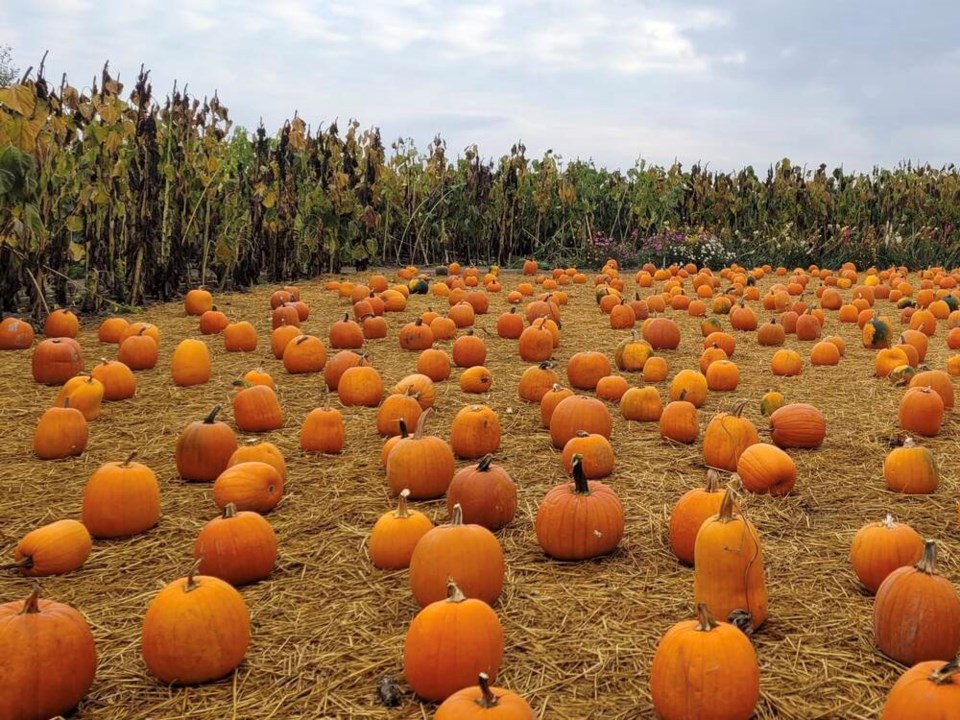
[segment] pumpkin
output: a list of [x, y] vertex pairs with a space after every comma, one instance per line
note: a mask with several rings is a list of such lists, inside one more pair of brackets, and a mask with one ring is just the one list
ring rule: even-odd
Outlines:
[[646, 422], [658, 421], [662, 415], [663, 407], [659, 393], [654, 387], [647, 386], [643, 387], [630, 387], [620, 398], [619, 409], [622, 417], [627, 420]]
[[320, 339], [309, 335], [299, 335], [287, 343], [283, 352], [283, 364], [288, 373], [295, 374], [321, 372], [326, 364], [327, 358], [326, 348]]
[[673, 350], [679, 346], [680, 340], [680, 331], [678, 325], [673, 320], [662, 317], [654, 317], [648, 319], [644, 324], [642, 329], [644, 338], [654, 350], [663, 349]]
[[28, 348], [32, 345], [35, 335], [34, 329], [29, 323], [17, 318], [11, 317], [7, 317], [0, 322], [0, 350], [11, 350], [24, 349]]
[[659, 716], [667, 720], [686, 718], [724, 718], [730, 720], [747, 720], [752, 717], [760, 694], [759, 667], [753, 644], [734, 624], [714, 621], [706, 603], [697, 603], [697, 620], [682, 621], [672, 626], [659, 642], [650, 668], [650, 688], [654, 707]]
[[617, 368], [622, 371], [635, 372], [642, 370], [646, 362], [653, 354], [653, 349], [648, 342], [642, 340], [638, 331], [634, 330], [631, 338], [620, 341], [614, 353], [614, 361]]
[[786, 330], [776, 317], [760, 326], [757, 332], [757, 336], [758, 344], [762, 346], [781, 346], [785, 341]]
[[446, 493], [456, 470], [453, 451], [448, 443], [439, 437], [424, 435], [426, 420], [434, 410], [428, 409], [422, 413], [417, 423], [414, 434], [397, 442], [387, 457], [386, 470], [386, 479], [393, 493], [398, 494], [405, 488], [409, 489], [411, 499], [433, 499], [441, 497]]
[[345, 406], [354, 406], [377, 407], [382, 400], [384, 389], [382, 379], [378, 371], [362, 359], [357, 365], [346, 369], [340, 378], [337, 391], [340, 403]]
[[748, 401], [740, 401], [734, 407], [731, 413], [719, 413], [711, 419], [704, 434], [703, 445], [704, 462], [707, 466], [730, 471], [737, 470], [738, 460], [748, 447], [759, 442], [757, 430], [751, 421], [741, 416]]
[[608, 439], [602, 435], [588, 433], [581, 430], [563, 446], [561, 458], [562, 465], [567, 474], [573, 474], [573, 457], [579, 457], [584, 475], [589, 479], [601, 479], [612, 474], [615, 462], [615, 456], [613, 448]]
[[94, 638], [83, 615], [68, 605], [40, 598], [40, 586], [36, 585], [26, 601], [14, 601], [0, 604], [0, 645], [3, 649], [2, 665], [4, 670], [0, 675], [0, 717], [12, 720], [40, 720], [65, 715], [81, 701], [92, 685], [95, 677], [97, 660]]
[[44, 335], [48, 338], [75, 338], [79, 330], [79, 321], [75, 314], [68, 310], [60, 308], [51, 312], [47, 317], [44, 324]]
[[332, 391], [336, 391], [340, 380], [343, 374], [348, 368], [357, 366], [361, 361], [364, 356], [353, 351], [353, 350], [346, 349], [338, 352], [325, 364], [324, 377], [328, 390]]
[[218, 508], [223, 509], [230, 503], [234, 504], [238, 510], [249, 510], [264, 514], [268, 512], [278, 504], [283, 494], [284, 479], [273, 465], [256, 461], [248, 461], [229, 466], [217, 478], [213, 486], [213, 499]]
[[865, 348], [872, 349], [877, 349], [889, 347], [891, 340], [891, 330], [887, 321], [874, 311], [869, 320], [862, 326], [862, 343]]
[[118, 360], [126, 365], [132, 370], [143, 370], [152, 369], [157, 363], [159, 354], [157, 341], [142, 328], [139, 332], [124, 339], [120, 344], [118, 352]]
[[518, 349], [521, 359], [528, 362], [542, 362], [547, 361], [552, 357], [554, 346], [554, 335], [546, 325], [545, 319], [540, 318], [524, 330], [518, 341]]
[[58, 393], [54, 401], [54, 406], [62, 407], [68, 403], [70, 407], [79, 410], [89, 422], [99, 416], [105, 391], [103, 384], [89, 373], [80, 373], [67, 381]]
[[705, 403], [708, 391], [708, 384], [705, 376], [692, 370], [685, 369], [677, 373], [670, 385], [669, 398], [672, 402], [678, 400], [682, 397], [688, 402], [699, 408]]
[[523, 373], [518, 384], [518, 396], [525, 401], [539, 403], [544, 395], [555, 385], [559, 384], [559, 375], [553, 370], [551, 362], [545, 361], [537, 365], [527, 368]]
[[671, 549], [680, 561], [688, 565], [694, 565], [694, 553], [696, 536], [704, 521], [719, 513], [724, 494], [719, 489], [720, 476], [715, 469], [707, 469], [705, 487], [688, 490], [674, 505], [670, 515], [669, 528], [669, 536]]
[[209, 352], [206, 344], [199, 340], [187, 339], [179, 343], [173, 354], [171, 364], [171, 370], [174, 383], [178, 386], [191, 386], [206, 383], [211, 377], [211, 362]]
[[493, 606], [502, 592], [505, 569], [504, 557], [499, 542], [490, 530], [478, 524], [464, 524], [461, 507], [455, 503], [449, 524], [438, 526], [425, 533], [416, 546], [410, 560], [410, 584], [414, 597], [421, 607], [443, 599], [447, 592], [447, 581], [452, 578], [466, 597], [479, 599]]
[[435, 341], [442, 341], [451, 339], [457, 334], [457, 326], [455, 322], [449, 318], [445, 317], [438, 317], [431, 321], [429, 328]]
[[768, 416], [774, 412], [785, 404], [785, 399], [783, 395], [776, 391], [769, 391], [761, 397], [760, 406], [761, 415]]
[[643, 367], [642, 374], [644, 381], [649, 382], [660, 382], [666, 379], [668, 372], [668, 366], [665, 358], [658, 356], [651, 356], [645, 363]]
[[476, 312], [471, 304], [465, 301], [461, 301], [453, 304], [448, 313], [448, 318], [453, 321], [457, 328], [465, 328], [474, 325]]
[[516, 514], [517, 502], [517, 487], [505, 469], [493, 463], [493, 454], [486, 454], [477, 464], [464, 467], [455, 474], [447, 492], [447, 511], [453, 515], [455, 505], [460, 505], [464, 522], [480, 525], [492, 531], [496, 531], [512, 522]]
[[897, 681], [889, 692], [883, 709], [882, 720], [914, 720], [918, 718], [925, 718], [941, 720], [960, 720], [960, 660], [954, 659], [947, 663], [935, 660], [918, 663], [905, 672]]
[[244, 462], [262, 462], [272, 465], [278, 472], [285, 482], [287, 478], [286, 462], [283, 455], [276, 445], [270, 442], [253, 439], [248, 439], [246, 444], [237, 448], [228, 461], [228, 467]]
[[617, 548], [624, 532], [624, 510], [617, 495], [611, 487], [599, 481], [589, 481], [585, 476], [580, 457], [575, 455], [571, 460], [573, 468], [573, 482], [563, 483], [549, 490], [539, 505], [535, 519], [535, 529], [539, 544], [547, 555], [558, 560], [584, 560], [606, 555]]
[[404, 489], [400, 494], [398, 508], [383, 514], [376, 522], [371, 532], [368, 543], [369, 554], [375, 567], [390, 570], [403, 569], [408, 567], [415, 548], [421, 538], [434, 527], [429, 518], [421, 512], [408, 508], [409, 490]]
[[462, 720], [485, 719], [494, 720], [499, 717], [505, 720], [536, 720], [537, 716], [527, 702], [520, 696], [515, 693], [490, 685], [489, 676], [482, 671], [479, 675], [478, 686], [464, 688], [450, 696], [437, 708], [434, 720]]
[[134, 396], [136, 389], [136, 379], [129, 367], [118, 361], [109, 361], [103, 358], [101, 363], [93, 367], [90, 374], [102, 384], [104, 389], [103, 396], [103, 401], [115, 401], [127, 399]]
[[35, 430], [33, 443], [34, 453], [39, 459], [61, 459], [82, 454], [86, 448], [89, 437], [88, 424], [82, 413], [78, 410], [69, 406], [69, 400], [64, 400], [64, 407], [53, 407], [44, 412], [39, 421]]
[[744, 611], [753, 629], [760, 627], [766, 619], [768, 598], [764, 577], [763, 555], [759, 537], [752, 523], [735, 511], [733, 491], [728, 488], [725, 492], [718, 514], [705, 521], [696, 537], [694, 555], [694, 598], [696, 603], [705, 603], [721, 617], [730, 617], [734, 611]]
[[138, 321], [128, 325], [121, 335], [119, 344], [121, 344], [130, 337], [140, 335], [148, 336], [153, 338], [159, 348], [160, 336], [160, 332], [157, 326], [142, 321]]
[[268, 432], [283, 427], [284, 421], [284, 416], [275, 391], [269, 385], [258, 385], [247, 386], [234, 395], [233, 403], [234, 419], [237, 426], [242, 432]]
[[203, 288], [197, 288], [187, 292], [184, 301], [184, 307], [185, 311], [188, 316], [200, 316], [205, 312], [213, 308], [213, 298], [211, 293], [207, 290]]
[[780, 349], [774, 353], [771, 362], [772, 373], [776, 376], [795, 376], [802, 374], [803, 361], [801, 356], [795, 351], [791, 349]]
[[908, 432], [927, 437], [936, 436], [940, 432], [944, 411], [944, 405], [942, 397], [928, 386], [924, 387], [915, 386], [908, 389], [901, 399], [899, 407], [898, 416], [901, 427]]
[[487, 351], [485, 344], [482, 339], [474, 335], [472, 330], [468, 330], [466, 334], [456, 339], [453, 344], [452, 349], [452, 355], [455, 366], [467, 368], [478, 366], [482, 366], [486, 360]]
[[740, 374], [738, 366], [733, 362], [726, 360], [719, 360], [712, 363], [707, 367], [706, 374], [706, 379], [709, 390], [714, 391], [728, 392], [736, 390], [740, 379]]
[[470, 405], [462, 408], [454, 418], [451, 428], [450, 443], [454, 453], [457, 457], [465, 459], [479, 458], [489, 453], [495, 452], [500, 447], [501, 431], [498, 415], [486, 405]]
[[486, 392], [491, 388], [493, 379], [489, 370], [482, 366], [474, 366], [466, 369], [461, 375], [459, 379], [459, 384], [462, 392], [466, 393], [479, 394]]
[[380, 436], [395, 436], [401, 434], [400, 422], [402, 419], [406, 427], [415, 426], [423, 410], [414, 396], [405, 394], [391, 394], [386, 397], [380, 405], [377, 415], [377, 431]]
[[54, 338], [41, 341], [33, 351], [32, 360], [32, 374], [35, 382], [47, 385], [61, 385], [84, 369], [84, 363], [80, 346], [75, 340], [68, 338]]
[[145, 614], [141, 635], [142, 655], [148, 670], [164, 684], [195, 685], [219, 679], [234, 671], [244, 659], [250, 642], [250, 614], [242, 596], [234, 587], [219, 578], [196, 574], [199, 561], [186, 577], [171, 582], [151, 601]]
[[725, 357], [732, 357], [735, 352], [736, 342], [731, 334], [721, 331], [715, 331], [706, 337], [703, 342], [704, 350], [714, 348], [718, 348], [724, 351]]
[[596, 388], [596, 392], [598, 399], [612, 403], [618, 403], [630, 386], [628, 382], [624, 377], [617, 375], [609, 375], [601, 378], [598, 382]]
[[823, 415], [814, 406], [804, 403], [791, 403], [780, 407], [769, 416], [771, 438], [774, 444], [782, 449], [797, 448], [813, 449], [819, 447], [825, 438], [826, 430], [826, 424]]
[[491, 679], [495, 678], [502, 662], [504, 638], [502, 627], [494, 611], [484, 601], [466, 598], [454, 581], [449, 581], [446, 599], [432, 603], [420, 611], [411, 623], [405, 638], [403, 664], [406, 681], [417, 695], [425, 700], [439, 702], [471, 684], [481, 671]]
[[364, 337], [363, 332], [360, 326], [350, 318], [348, 313], [344, 313], [342, 319], [334, 323], [331, 327], [328, 336], [331, 348], [339, 349], [348, 348], [352, 349], [362, 347], [364, 342]]
[[782, 496], [788, 494], [795, 485], [797, 472], [795, 463], [789, 455], [774, 445], [758, 442], [744, 449], [737, 462], [736, 471], [742, 482], [744, 488], [752, 492], [760, 494], [768, 493], [773, 496]]
[[714, 362], [727, 359], [727, 354], [722, 348], [716, 345], [705, 348], [700, 357], [699, 364], [700, 372], [706, 375], [706, 371], [710, 365]]
[[449, 378], [451, 371], [451, 366], [450, 359], [446, 352], [440, 349], [428, 348], [422, 352], [418, 358], [416, 369], [418, 374], [422, 374], [429, 378], [434, 382], [440, 382]]
[[231, 323], [225, 327], [223, 332], [225, 349], [229, 352], [253, 352], [257, 348], [258, 339], [256, 331], [252, 324], [246, 321], [239, 321], [241, 322]]
[[362, 330], [365, 340], [380, 339], [387, 337], [388, 329], [387, 324], [384, 318], [376, 315], [367, 314], [362, 319]]
[[194, 543], [193, 555], [199, 562], [197, 570], [201, 574], [216, 577], [234, 586], [240, 586], [257, 582], [267, 578], [273, 570], [277, 555], [277, 540], [275, 532], [269, 522], [257, 512], [238, 510], [234, 503], [230, 502], [222, 508], [222, 514], [206, 523], [200, 531]]
[[595, 390], [600, 379], [611, 374], [612, 370], [610, 363], [606, 356], [602, 353], [594, 351], [582, 351], [574, 354], [569, 360], [567, 366], [567, 375], [571, 386], [576, 389], [589, 390]]
[[873, 611], [873, 624], [876, 643], [881, 652], [900, 663], [910, 665], [929, 660], [947, 661], [956, 657], [960, 648], [960, 597], [950, 581], [936, 573], [936, 542], [926, 541], [922, 557], [915, 566], [901, 567], [890, 572], [877, 591]]
[[913, 387], [929, 387], [935, 391], [941, 397], [945, 410], [953, 409], [955, 401], [953, 385], [951, 380], [949, 374], [941, 370], [927, 370], [914, 374], [908, 386]]
[[216, 405], [204, 420], [191, 423], [178, 436], [175, 449], [175, 458], [177, 470], [181, 478], [187, 481], [213, 482], [228, 465], [230, 458], [237, 448], [236, 437], [233, 430], [226, 424], [215, 419], [222, 406]]
[[416, 398], [422, 409], [426, 410], [434, 405], [436, 398], [436, 389], [432, 379], [426, 375], [418, 373], [414, 373], [403, 378], [392, 388], [392, 393], [399, 394], [411, 395]]
[[608, 439], [611, 435], [613, 422], [611, 414], [605, 405], [598, 399], [574, 395], [563, 399], [557, 404], [551, 416], [549, 428], [552, 442], [555, 448], [562, 449], [571, 438], [580, 430], [601, 435]]
[[123, 462], [109, 462], [102, 465], [89, 478], [84, 489], [81, 518], [84, 525], [92, 536], [98, 538], [115, 538], [128, 537], [147, 531], [158, 523], [160, 516], [160, 490], [155, 473], [148, 466], [133, 461], [136, 456], [134, 451]]
[[92, 546], [92, 539], [86, 527], [80, 522], [70, 519], [66, 519], [47, 524], [28, 533], [21, 539], [14, 551], [14, 562], [7, 565], [0, 565], [0, 568], [16, 568], [23, 576], [36, 577], [66, 574], [81, 567], [88, 559]]
[[699, 417], [697, 407], [685, 399], [685, 393], [681, 393], [679, 399], [671, 401], [664, 408], [659, 420], [659, 431], [662, 438], [686, 444], [694, 443], [699, 435]]
[[525, 328], [523, 316], [518, 313], [516, 307], [511, 307], [509, 312], [502, 313], [498, 318], [496, 328], [498, 336], [505, 339], [518, 339]]
[[301, 450], [309, 452], [318, 452], [326, 454], [338, 454], [342, 452], [345, 441], [345, 430], [342, 413], [324, 403], [325, 407], [319, 407], [310, 411], [303, 421], [299, 438], [299, 445]]
[[839, 364], [841, 357], [841, 352], [837, 344], [828, 340], [823, 340], [815, 344], [811, 350], [811, 364], [817, 366], [834, 366]]
[[223, 332], [230, 322], [225, 314], [215, 307], [200, 316], [199, 325], [200, 333], [206, 335], [219, 334]]
[[906, 437], [902, 446], [894, 449], [885, 457], [883, 469], [887, 490], [910, 494], [932, 494], [937, 490], [939, 483], [939, 471], [935, 457], [929, 449], [916, 445], [912, 438]]
[[850, 560], [855, 573], [862, 584], [871, 594], [875, 594], [888, 575], [898, 568], [913, 565], [921, 560], [924, 549], [924, 543], [922, 537], [908, 525], [895, 522], [889, 513], [884, 520], [866, 524], [858, 530], [853, 539], [850, 551]]
[[556, 407], [560, 402], [566, 398], [574, 395], [573, 391], [556, 384], [543, 395], [540, 401], [540, 414], [542, 427], [549, 428], [551, 418]]

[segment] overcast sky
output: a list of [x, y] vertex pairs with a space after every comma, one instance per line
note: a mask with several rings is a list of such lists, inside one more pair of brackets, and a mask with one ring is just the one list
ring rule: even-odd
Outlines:
[[156, 95], [166, 95], [175, 78], [200, 97], [217, 91], [238, 124], [252, 128], [261, 116], [271, 133], [296, 110], [311, 125], [355, 117], [363, 126], [380, 125], [385, 140], [411, 136], [423, 148], [438, 132], [447, 140], [451, 157], [476, 142], [485, 156], [501, 156], [520, 138], [533, 156], [551, 148], [565, 159], [590, 158], [607, 167], [630, 168], [639, 156], [656, 163], [704, 161], [714, 168], [730, 169], [749, 164], [761, 169], [785, 156], [811, 167], [824, 163], [860, 170], [908, 159], [939, 165], [960, 160], [960, 4], [952, 0], [734, 0], [702, 2], [623, 0], [201, 0], [0, 0], [0, 43], [13, 45], [15, 62], [24, 69], [48, 50], [47, 75], [56, 80], [64, 71], [75, 85], [88, 86], [107, 58], [128, 89], [142, 62], [150, 69]]

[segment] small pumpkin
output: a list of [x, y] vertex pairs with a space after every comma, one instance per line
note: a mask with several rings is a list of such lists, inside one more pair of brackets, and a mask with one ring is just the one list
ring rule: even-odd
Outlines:
[[487, 392], [492, 386], [493, 379], [492, 375], [488, 369], [480, 365], [467, 368], [460, 376], [459, 383], [462, 393], [481, 394]]
[[610, 363], [606, 356], [602, 353], [594, 351], [582, 351], [574, 354], [569, 360], [567, 366], [567, 376], [572, 388], [584, 390], [595, 390], [600, 379], [611, 374], [612, 370]]
[[552, 368], [552, 363], [545, 361], [537, 365], [531, 366], [524, 371], [518, 384], [518, 396], [525, 401], [539, 403], [544, 395], [555, 385], [559, 384], [560, 379], [558, 374]]
[[283, 364], [288, 373], [297, 374], [321, 372], [326, 364], [327, 360], [327, 353], [322, 341], [318, 338], [308, 335], [299, 335], [288, 342], [283, 351]]
[[237, 426], [241, 431], [254, 433], [274, 431], [284, 426], [284, 416], [275, 391], [267, 385], [252, 385], [241, 390], [233, 397], [234, 420]]
[[887, 490], [909, 494], [932, 494], [937, 490], [939, 483], [939, 470], [935, 457], [929, 449], [917, 445], [912, 438], [907, 437], [901, 446], [893, 449], [884, 460], [883, 472]]
[[235, 503], [229, 502], [222, 508], [222, 514], [206, 523], [200, 531], [195, 541], [193, 551], [194, 558], [199, 560], [198, 573], [219, 578], [236, 587], [257, 582], [267, 578], [274, 568], [277, 554], [277, 540], [275, 532], [269, 522], [257, 512], [238, 510]]
[[499, 717], [505, 720], [536, 720], [537, 716], [531, 707], [521, 696], [502, 688], [491, 686], [488, 675], [482, 671], [479, 675], [478, 686], [468, 687], [455, 693], [446, 699], [437, 709], [434, 720], [494, 720]]
[[142, 327], [139, 332], [124, 339], [120, 344], [118, 352], [118, 360], [128, 366], [132, 370], [145, 370], [154, 368], [158, 360], [158, 345], [154, 337], [147, 334]]
[[686, 444], [692, 444], [699, 436], [699, 414], [696, 406], [685, 399], [685, 393], [681, 393], [679, 398], [668, 403], [661, 414], [659, 421], [659, 431], [662, 438]]
[[516, 514], [517, 502], [517, 488], [511, 477], [503, 467], [493, 463], [493, 454], [487, 454], [475, 465], [464, 467], [454, 475], [447, 492], [447, 511], [452, 515], [456, 505], [460, 505], [464, 523], [479, 524], [491, 531], [496, 531], [512, 522]]
[[787, 453], [774, 445], [756, 442], [745, 449], [737, 460], [736, 471], [742, 482], [744, 488], [754, 493], [763, 494], [767, 493], [777, 497], [788, 494], [793, 488], [796, 482], [797, 471], [795, 462]]
[[407, 502], [410, 492], [405, 488], [400, 494], [397, 509], [386, 512], [376, 522], [371, 532], [368, 543], [368, 551], [375, 567], [389, 570], [404, 569], [408, 567], [415, 548], [421, 538], [434, 527], [432, 521], [420, 511], [410, 509]]
[[887, 514], [884, 520], [866, 524], [858, 530], [853, 539], [850, 552], [850, 560], [855, 573], [862, 584], [871, 594], [875, 594], [888, 575], [898, 568], [913, 565], [920, 561], [924, 550], [924, 543], [922, 537], [908, 525], [895, 522], [891, 514]]
[[14, 551], [14, 562], [7, 565], [0, 565], [0, 569], [5, 568], [17, 569], [23, 576], [36, 577], [65, 574], [80, 568], [88, 558], [93, 545], [89, 531], [81, 522], [71, 519], [66, 519], [47, 524], [28, 533], [21, 539]]
[[797, 448], [811, 449], [819, 447], [822, 443], [826, 434], [826, 422], [819, 410], [810, 404], [802, 403], [791, 403], [783, 406], [772, 413], [769, 418], [771, 438], [774, 444], [782, 449]]
[[707, 466], [730, 471], [737, 470], [738, 460], [747, 448], [759, 442], [757, 430], [751, 421], [741, 416], [748, 402], [744, 400], [737, 403], [730, 413], [719, 413], [711, 419], [704, 434], [703, 445], [704, 462]]
[[161, 511], [160, 490], [155, 473], [148, 466], [133, 461], [137, 454], [133, 452], [123, 462], [109, 462], [102, 465], [89, 478], [84, 489], [81, 518], [83, 523], [92, 536], [98, 538], [113, 538], [128, 537], [147, 531], [158, 523]]
[[658, 421], [662, 415], [663, 407], [659, 392], [651, 386], [631, 387], [622, 395], [619, 405], [619, 409], [622, 417], [627, 420], [646, 422]]
[[174, 383], [178, 386], [192, 386], [206, 383], [211, 378], [211, 362], [208, 348], [204, 342], [192, 339], [187, 339], [179, 343], [173, 354], [171, 362], [171, 370]]
[[39, 421], [35, 430], [33, 443], [34, 453], [40, 460], [59, 459], [81, 455], [86, 448], [89, 437], [88, 424], [82, 413], [78, 410], [69, 406], [68, 398], [62, 407], [53, 407], [44, 412]]
[[480, 458], [499, 449], [500, 445], [501, 433], [499, 418], [495, 411], [484, 405], [471, 405], [462, 408], [454, 418], [451, 428], [450, 444], [456, 457], [466, 459]]
[[397, 442], [388, 454], [386, 465], [386, 479], [394, 494], [398, 494], [405, 488], [409, 489], [411, 499], [433, 499], [441, 497], [446, 493], [456, 470], [453, 450], [447, 442], [437, 436], [424, 436], [426, 420], [434, 410], [428, 409], [421, 414], [414, 434]]
[[615, 454], [612, 446], [607, 438], [599, 434], [592, 434], [581, 430], [564, 445], [561, 456], [561, 462], [566, 474], [573, 474], [573, 457], [579, 457], [584, 475], [589, 479], [601, 479], [613, 473], [615, 462]]
[[286, 460], [280, 450], [273, 443], [256, 439], [248, 439], [246, 444], [240, 447], [229, 457], [227, 468], [242, 462], [263, 462], [273, 466], [285, 482], [287, 478]]
[[669, 536], [671, 549], [681, 562], [692, 566], [694, 562], [694, 554], [696, 535], [706, 519], [718, 514], [724, 495], [719, 486], [720, 480], [718, 472], [712, 468], [707, 470], [705, 487], [688, 490], [674, 505], [670, 515], [669, 528]]
[[301, 450], [309, 452], [318, 452], [326, 454], [338, 454], [342, 452], [345, 442], [345, 430], [342, 413], [325, 402], [323, 407], [319, 407], [310, 411], [303, 421], [299, 438], [299, 443]]
[[898, 416], [901, 427], [908, 432], [927, 437], [932, 437], [939, 434], [943, 419], [944, 411], [944, 405], [942, 397], [928, 386], [924, 387], [915, 386], [908, 389], [901, 399], [899, 407]]
[[383, 382], [379, 372], [362, 358], [358, 364], [345, 370], [340, 379], [337, 388], [337, 393], [341, 404], [345, 406], [354, 406], [377, 407], [381, 402], [384, 390]]
[[549, 428], [551, 419], [554, 411], [559, 403], [566, 398], [574, 395], [573, 391], [556, 384], [543, 395], [540, 401], [540, 414], [542, 427]]
[[230, 458], [237, 449], [236, 434], [226, 423], [215, 420], [222, 406], [216, 405], [204, 420], [191, 423], [178, 436], [175, 449], [175, 460], [178, 472], [181, 478], [187, 481], [213, 482], [228, 465]]
[[229, 504], [234, 504], [238, 510], [245, 511], [249, 510], [264, 514], [273, 509], [282, 498], [284, 482], [274, 465], [256, 461], [240, 462], [226, 468], [215, 481], [213, 487], [213, 499], [218, 508], [222, 510]]
[[61, 385], [84, 369], [84, 363], [80, 345], [74, 340], [70, 338], [49, 338], [39, 343], [34, 349], [32, 357], [32, 374], [35, 382], [47, 385]]
[[29, 323], [17, 318], [11, 317], [7, 317], [0, 322], [0, 350], [16, 350], [29, 348], [32, 344], [35, 337], [35, 332], [33, 328]]
[[67, 381], [58, 393], [54, 401], [54, 406], [63, 407], [69, 400], [69, 407], [79, 410], [84, 416], [87, 421], [92, 421], [99, 416], [105, 391], [103, 384], [89, 373], [80, 373]]
[[377, 433], [382, 436], [395, 436], [401, 434], [400, 420], [407, 427], [415, 426], [423, 411], [420, 405], [414, 396], [406, 394], [398, 394], [394, 393], [386, 397], [380, 405], [377, 415]]
[[611, 414], [603, 402], [595, 398], [574, 395], [563, 399], [557, 404], [551, 416], [549, 430], [554, 447], [562, 449], [570, 439], [574, 437], [578, 431], [598, 434], [607, 438], [611, 437], [613, 421]]
[[900, 677], [888, 693], [881, 720], [914, 720], [918, 718], [926, 718], [942, 720], [960, 720], [960, 659], [954, 659], [947, 663], [937, 660], [921, 662], [913, 666]]

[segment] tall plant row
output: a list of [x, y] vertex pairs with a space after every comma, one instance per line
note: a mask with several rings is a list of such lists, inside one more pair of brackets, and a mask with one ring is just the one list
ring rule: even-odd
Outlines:
[[565, 162], [551, 151], [532, 159], [519, 141], [498, 161], [483, 158], [475, 145], [452, 157], [440, 136], [421, 149], [405, 138], [385, 145], [378, 128], [362, 129], [356, 121], [312, 127], [296, 115], [277, 131], [236, 129], [219, 97], [200, 100], [176, 86], [159, 101], [143, 68], [129, 92], [105, 68], [87, 91], [45, 79], [42, 63], [36, 77], [0, 90], [0, 309], [40, 311], [51, 302], [97, 312], [109, 304], [136, 305], [148, 299], [169, 299], [194, 284], [239, 287], [376, 264], [430, 264], [452, 260], [509, 265], [529, 255], [565, 263], [593, 264], [612, 254], [623, 262], [771, 262], [788, 265], [853, 261], [865, 264], [956, 265], [960, 259], [960, 170], [907, 165], [863, 173], [800, 168], [784, 158], [759, 176], [752, 167], [727, 173], [676, 164], [664, 168], [641, 161], [627, 171], [602, 169], [587, 161]]

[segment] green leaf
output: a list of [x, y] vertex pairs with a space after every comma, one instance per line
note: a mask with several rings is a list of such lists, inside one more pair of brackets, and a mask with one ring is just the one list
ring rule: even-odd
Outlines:
[[76, 263], [82, 262], [86, 254], [85, 248], [81, 245], [74, 242], [70, 242], [68, 248], [69, 257]]
[[66, 219], [65, 227], [71, 232], [82, 232], [84, 225], [83, 220], [80, 216], [72, 215]]

